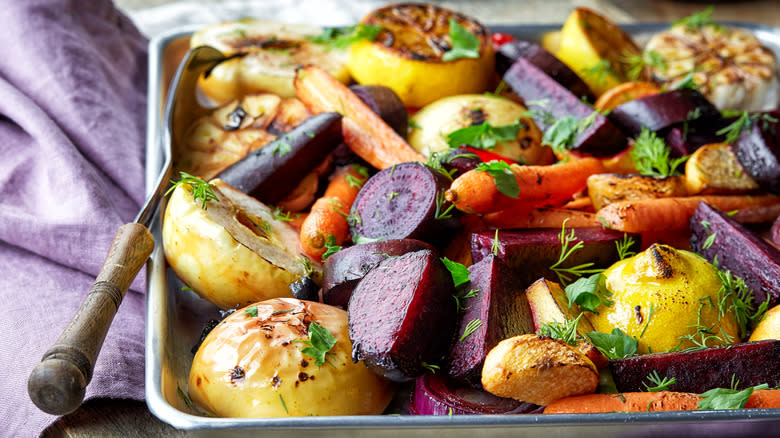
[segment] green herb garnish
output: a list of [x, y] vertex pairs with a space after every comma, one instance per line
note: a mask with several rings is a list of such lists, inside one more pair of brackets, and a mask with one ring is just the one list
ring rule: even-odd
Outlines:
[[463, 333], [460, 338], [458, 342], [462, 342], [465, 338], [472, 334], [484, 324], [480, 319], [474, 319], [469, 321], [466, 326]]
[[672, 159], [670, 157], [671, 150], [662, 139], [657, 137], [655, 133], [643, 127], [641, 132], [630, 151], [630, 155], [635, 164], [638, 171], [643, 175], [658, 177], [666, 177], [675, 175], [677, 167], [687, 160], [688, 156]]
[[587, 336], [595, 347], [610, 359], [619, 359], [631, 356], [635, 354], [638, 346], [638, 341], [627, 335], [618, 328], [614, 328], [610, 334], [601, 333], [596, 331], [587, 333]]
[[699, 90], [699, 85], [694, 81], [693, 76], [694, 72], [689, 72], [684, 78], [673, 87], [674, 90], [683, 89], [689, 89], [697, 91]]
[[739, 382], [734, 380], [733, 375], [731, 388], [715, 388], [700, 394], [701, 399], [697, 405], [698, 410], [743, 409], [754, 390], [758, 390], [769, 389], [766, 383], [741, 390], [736, 389]]
[[613, 79], [617, 79], [618, 75], [610, 61], [606, 59], [602, 59], [602, 60], [590, 67], [581, 70], [582, 75], [589, 77], [599, 84], [605, 84], [608, 77], [612, 77]]
[[493, 126], [489, 122], [485, 122], [480, 124], [466, 127], [454, 131], [448, 134], [446, 140], [448, 144], [451, 148], [456, 148], [464, 145], [468, 145], [477, 149], [492, 149], [500, 142], [512, 141], [516, 140], [520, 129], [525, 125], [519, 122], [511, 125]]
[[434, 364], [430, 364], [424, 361], [421, 364], [422, 367], [427, 370], [433, 374], [435, 374], [439, 369], [440, 371], [440, 366]]
[[452, 217], [452, 211], [455, 205], [451, 203], [448, 207], [444, 208], [447, 203], [445, 193], [442, 191], [437, 191], [436, 198], [436, 207], [435, 214], [434, 218], [438, 220], [447, 219]]
[[623, 240], [615, 242], [616, 244], [619, 260], [622, 260], [628, 257], [630, 257], [636, 254], [636, 252], [631, 250], [631, 248], [635, 243], [634, 239], [624, 232]]
[[356, 24], [358, 25], [340, 28], [326, 28], [321, 35], [308, 38], [312, 42], [326, 45], [328, 50], [333, 49], [341, 49], [346, 48], [353, 43], [364, 39], [371, 41], [375, 40], [378, 34], [383, 28], [379, 26], [375, 26], [363, 24]]
[[207, 202], [219, 200], [213, 190], [213, 185], [197, 177], [182, 171], [180, 173], [181, 179], [178, 181], [171, 180], [172, 186], [166, 192], [164, 196], [168, 195], [180, 185], [190, 185], [190, 192], [195, 202], [200, 201], [202, 209], [207, 210]]
[[456, 302], [456, 311], [459, 312], [469, 309], [462, 307], [461, 302], [462, 298], [463, 299], [476, 297], [480, 291], [477, 289], [471, 289], [466, 293], [462, 295], [458, 293], [452, 295]]
[[656, 392], [668, 390], [668, 388], [676, 383], [676, 377], [669, 378], [665, 377], [661, 379], [656, 370], [654, 370], [647, 376], [647, 380], [655, 386], [650, 386], [643, 382], [643, 386], [645, 387], [647, 392]]
[[680, 19], [673, 22], [672, 26], [683, 25], [689, 30], [697, 30], [704, 26], [717, 24], [712, 20], [713, 6], [709, 6], [701, 11], [694, 13], [689, 16]]
[[536, 331], [536, 334], [549, 337], [555, 339], [561, 340], [572, 346], [576, 346], [580, 337], [578, 334], [578, 324], [583, 314], [581, 313], [573, 320], [566, 319], [562, 322], [555, 321], [543, 323], [539, 330]]
[[252, 305], [254, 306], [247, 307], [244, 312], [246, 316], [253, 317], [257, 317], [258, 313], [258, 309], [256, 305]]
[[666, 65], [661, 54], [653, 50], [649, 50], [641, 54], [630, 54], [624, 57], [621, 61], [627, 65], [627, 77], [633, 81], [637, 81], [646, 67], [656, 68], [662, 70], [666, 70]]
[[298, 340], [292, 341], [306, 344], [307, 346], [300, 351], [314, 358], [314, 364], [320, 366], [324, 364], [326, 360], [326, 356], [333, 347], [337, 341], [331, 332], [326, 328], [313, 321], [309, 324], [308, 331], [309, 340]]
[[568, 219], [565, 219], [562, 225], [561, 232], [559, 236], [562, 245], [559, 259], [549, 269], [558, 275], [559, 283], [564, 286], [568, 285], [571, 281], [573, 277], [580, 277], [585, 274], [594, 274], [602, 271], [602, 269], [592, 269], [594, 262], [589, 262], [571, 267], [563, 267], [562, 264], [575, 252], [585, 245], [580, 239], [573, 246], [569, 247], [570, 244], [577, 239], [572, 228], [567, 235], [565, 226]]
[[588, 277], [583, 277], [571, 284], [565, 287], [565, 292], [569, 302], [570, 306], [575, 303], [579, 305], [582, 309], [598, 314], [597, 308], [601, 305], [610, 306], [613, 302], [605, 297], [612, 294], [606, 289], [606, 277], [601, 273], [597, 273]]
[[335, 236], [330, 233], [327, 237], [325, 244], [326, 251], [322, 255], [322, 261], [326, 260], [327, 258], [341, 250], [342, 246], [338, 245]]
[[480, 43], [479, 38], [470, 32], [450, 17], [449, 22], [449, 34], [452, 44], [452, 48], [443, 54], [442, 60], [446, 62], [464, 58], [479, 58], [479, 51]]
[[450, 260], [444, 256], [441, 260], [445, 266], [449, 271], [452, 277], [455, 288], [469, 281], [469, 271], [463, 264]]
[[496, 160], [493, 160], [486, 163], [479, 163], [474, 170], [487, 172], [491, 176], [492, 176], [499, 192], [512, 198], [518, 198], [520, 189], [514, 173], [510, 165], [505, 162]]

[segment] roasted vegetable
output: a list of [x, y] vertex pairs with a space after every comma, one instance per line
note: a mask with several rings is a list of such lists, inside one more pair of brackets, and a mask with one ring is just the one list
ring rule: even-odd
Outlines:
[[603, 272], [606, 279], [605, 285], [612, 304], [598, 308], [599, 314], [587, 313], [587, 317], [598, 332], [609, 333], [617, 327], [625, 334], [638, 340], [638, 353], [660, 352], [697, 347], [708, 347], [731, 344], [740, 340], [734, 312], [726, 303], [721, 303], [719, 293], [721, 282], [714, 267], [696, 254], [667, 246], [653, 244], [646, 250], [634, 256], [619, 261]]
[[687, 195], [685, 180], [679, 176], [672, 176], [664, 178], [659, 178], [650, 176], [636, 175], [606, 174], [595, 174], [587, 178], [588, 193], [593, 204], [594, 209], [598, 210], [613, 202], [668, 197], [678, 197]]
[[388, 382], [350, 358], [351, 344], [348, 334], [347, 314], [343, 310], [322, 304], [288, 298], [263, 301], [238, 310], [219, 324], [206, 338], [194, 357], [189, 376], [189, 394], [194, 404], [210, 414], [222, 417], [276, 417], [322, 415], [377, 415], [383, 412], [393, 395], [393, 390]]
[[722, 143], [717, 143], [700, 147], [687, 160], [685, 170], [685, 184], [690, 194], [709, 193], [737, 193], [758, 189], [758, 184], [747, 175], [728, 144]]
[[598, 373], [595, 366], [584, 354], [562, 341], [531, 334], [526, 334], [504, 340], [489, 352], [485, 360], [482, 376], [483, 387], [489, 392], [502, 397], [507, 397], [533, 404], [545, 405], [564, 397], [595, 392], [599, 380]]
[[452, 277], [433, 251], [421, 250], [385, 260], [365, 275], [353, 292], [348, 306], [349, 334], [353, 343], [352, 360], [362, 360], [377, 373], [395, 381], [406, 381], [425, 373], [424, 364], [438, 364], [446, 353], [455, 328], [456, 314]]
[[[628, 136], [635, 137], [644, 129], [654, 132], [682, 123], [706, 124], [720, 119], [720, 112], [699, 92], [691, 89], [683, 88], [649, 95], [638, 99], [631, 100], [616, 107], [609, 113], [608, 118]], [[693, 114], [697, 115], [694, 121], [690, 120]]]
[[191, 185], [181, 185], [174, 190], [165, 212], [162, 234], [166, 260], [179, 277], [200, 296], [225, 309], [275, 297], [292, 297], [289, 285], [307, 274], [310, 269], [315, 282], [321, 281], [321, 268], [319, 264], [300, 255], [300, 244], [297, 232], [287, 223], [274, 218], [273, 210], [252, 198], [219, 180], [213, 180], [209, 186], [214, 200], [201, 203], [193, 197]]

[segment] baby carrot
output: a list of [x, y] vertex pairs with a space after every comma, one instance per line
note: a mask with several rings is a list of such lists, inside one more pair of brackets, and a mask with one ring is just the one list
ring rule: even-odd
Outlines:
[[484, 223], [495, 228], [561, 228], [565, 220], [568, 227], [598, 227], [600, 224], [594, 213], [575, 210], [570, 210], [559, 208], [537, 208], [535, 209], [509, 209], [487, 214], [483, 216]]
[[776, 390], [754, 390], [744, 407], [747, 408], [773, 408], [775, 409], [780, 408], [780, 390], [774, 389]]
[[501, 192], [490, 172], [476, 169], [467, 172], [455, 179], [446, 194], [446, 199], [454, 204], [459, 210], [469, 213], [483, 214], [513, 208], [549, 207], [562, 205], [571, 199], [574, 194], [585, 189], [588, 176], [603, 172], [604, 168], [600, 160], [590, 157], [552, 165], [511, 165], [509, 168], [519, 188], [519, 194], [515, 199]]
[[337, 112], [344, 116], [342, 127], [345, 143], [358, 155], [374, 167], [381, 169], [407, 161], [425, 161], [425, 158], [416, 151], [375, 113], [356, 95], [352, 91], [321, 68], [313, 65], [309, 65], [297, 70], [294, 82], [297, 96], [312, 113]]
[[310, 213], [302, 223], [300, 232], [301, 242], [305, 254], [316, 260], [320, 259], [326, 250], [326, 243], [333, 245], [340, 245], [349, 238], [349, 228], [347, 217], [354, 201], [363, 183], [367, 180], [368, 175], [366, 167], [358, 165], [342, 166], [336, 170], [323, 196], [314, 203]]
[[678, 230], [688, 228], [690, 219], [693, 215], [699, 202], [704, 202], [722, 211], [728, 212], [736, 210], [741, 214], [744, 222], [751, 221], [761, 222], [759, 215], [770, 215], [762, 220], [767, 222], [773, 219], [772, 213], [780, 204], [780, 197], [769, 195], [752, 196], [746, 195], [733, 196], [717, 195], [705, 196], [679, 197], [648, 199], [633, 201], [617, 201], [602, 208], [595, 214], [606, 226], [620, 231], [644, 233], [650, 231]]
[[614, 412], [676, 411], [696, 410], [700, 397], [696, 394], [679, 392], [661, 391], [659, 392], [630, 392], [614, 394], [594, 394], [566, 397], [553, 402], [546, 406], [543, 414], [601, 413]]

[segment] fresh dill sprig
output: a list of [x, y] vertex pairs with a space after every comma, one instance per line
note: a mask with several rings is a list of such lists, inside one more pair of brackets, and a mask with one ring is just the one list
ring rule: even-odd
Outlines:
[[196, 202], [200, 201], [202, 209], [207, 210], [207, 202], [219, 200], [213, 190], [214, 186], [202, 179], [182, 171], [180, 173], [181, 179], [178, 181], [171, 180], [172, 186], [166, 191], [165, 196], [169, 195], [174, 190], [181, 185], [189, 185], [191, 195]]
[[[591, 268], [594, 264], [592, 261], [571, 267], [565, 267], [561, 265], [575, 252], [585, 246], [584, 242], [576, 238], [575, 233], [573, 229], [567, 234], [565, 226], [568, 218], [564, 220], [559, 238], [562, 245], [559, 259], [549, 269], [558, 275], [559, 283], [564, 286], [569, 284], [573, 278], [578, 278], [586, 274], [592, 274], [601, 272], [603, 270]], [[570, 247], [571, 243], [576, 240], [575, 244]]]
[[688, 156], [672, 159], [670, 157], [671, 150], [662, 139], [657, 137], [655, 133], [643, 127], [641, 132], [630, 151], [630, 155], [635, 164], [638, 171], [643, 175], [659, 177], [666, 177], [675, 175], [679, 166], [687, 160]]
[[555, 321], [543, 323], [541, 327], [536, 332], [536, 334], [549, 337], [555, 339], [561, 340], [572, 346], [576, 346], [581, 338], [578, 333], [578, 325], [583, 313], [581, 313], [573, 320], [566, 319], [562, 322]]
[[676, 377], [669, 378], [665, 377], [661, 378], [656, 370], [654, 370], [647, 376], [647, 380], [655, 386], [650, 386], [643, 382], [643, 385], [648, 392], [656, 392], [668, 390], [668, 388], [676, 383]]

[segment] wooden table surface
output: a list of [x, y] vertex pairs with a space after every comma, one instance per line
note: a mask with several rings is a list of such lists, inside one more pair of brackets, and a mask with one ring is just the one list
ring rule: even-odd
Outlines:
[[[187, 432], [179, 431], [159, 420], [150, 413], [144, 401], [99, 399], [88, 401], [75, 412], [61, 418], [46, 430], [41, 436], [48, 438], [66, 437], [81, 438], [93, 438], [120, 437], [125, 438], [170, 436], [175, 437], [191, 436]], [[629, 20], [659, 22], [672, 21], [702, 9], [709, 4], [716, 4], [713, 16], [716, 20], [757, 22], [780, 27], [780, 0], [726, 1], [682, 1], [660, 0], [651, 1], [641, 0], [604, 0], [602, 1], [572, 1], [571, 4], [583, 4], [614, 13], [624, 12], [620, 21]], [[147, 7], [168, 3], [168, 0], [115, 0], [118, 6], [130, 12]], [[523, 22], [533, 21], [533, 15], [529, 18], [529, 14], [536, 14], [540, 17], [565, 17], [569, 11], [533, 11], [523, 10]], [[551, 1], [549, 7], [560, 7], [560, 2]], [[199, 0], [207, 4], [211, 0]]]

